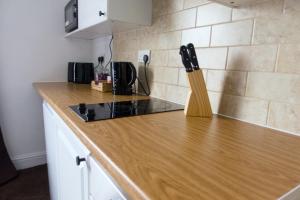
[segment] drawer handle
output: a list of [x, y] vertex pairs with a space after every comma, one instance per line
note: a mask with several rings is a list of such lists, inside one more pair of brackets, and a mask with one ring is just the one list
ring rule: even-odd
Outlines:
[[100, 11], [99, 12], [99, 16], [104, 16], [106, 14], [104, 12]]
[[76, 162], [77, 166], [80, 166], [81, 162], [85, 162], [87, 160], [84, 158], [80, 158], [78, 155], [76, 158]]

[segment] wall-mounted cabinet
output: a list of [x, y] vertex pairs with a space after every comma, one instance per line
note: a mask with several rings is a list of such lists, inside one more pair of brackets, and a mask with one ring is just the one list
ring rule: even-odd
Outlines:
[[141, 26], [150, 26], [152, 21], [152, 0], [88, 0], [78, 0], [78, 29], [72, 32], [67, 34], [66, 37], [80, 38], [87, 39], [94, 39], [98, 37], [109, 35], [113, 33], [137, 28]]
[[219, 3], [232, 7], [240, 7], [244, 6], [251, 5], [263, 2], [264, 1], [268, 1], [266, 0], [212, 0], [210, 1], [214, 1], [218, 3]]

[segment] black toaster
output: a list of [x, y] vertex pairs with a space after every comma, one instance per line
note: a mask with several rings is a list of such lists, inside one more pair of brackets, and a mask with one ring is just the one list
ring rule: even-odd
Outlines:
[[90, 84], [93, 79], [94, 81], [94, 67], [93, 63], [83, 63], [73, 62], [69, 62], [68, 65], [68, 82], [71, 82], [81, 84]]

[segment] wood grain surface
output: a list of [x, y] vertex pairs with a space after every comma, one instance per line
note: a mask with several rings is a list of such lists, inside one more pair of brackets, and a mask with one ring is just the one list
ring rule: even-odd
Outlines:
[[195, 70], [192, 72], [187, 73], [187, 76], [190, 87], [190, 91], [187, 97], [186, 103], [184, 111], [185, 115], [195, 117], [195, 116], [200, 117], [212, 117], [212, 111], [207, 91], [206, 86], [201, 68], [200, 70]]
[[189, 199], [198, 200], [236, 200], [260, 200], [276, 199], [293, 188], [300, 183], [300, 137], [295, 136], [231, 119], [217, 116], [210, 118], [185, 117], [183, 111], [165, 113], [132, 117], [87, 123], [80, 120], [67, 106], [81, 102], [90, 103], [108, 102], [114, 100], [123, 100], [143, 98], [148, 97], [133, 97], [129, 96], [115, 97], [108, 93], [101, 93], [91, 90], [89, 85], [77, 85], [65, 83], [35, 83], [34, 86], [42, 97], [47, 101], [89, 149], [94, 157], [98, 160], [127, 194], [130, 199], [177, 200]]

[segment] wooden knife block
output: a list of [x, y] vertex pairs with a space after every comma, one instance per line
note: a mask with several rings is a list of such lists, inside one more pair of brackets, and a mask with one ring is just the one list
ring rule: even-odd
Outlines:
[[190, 87], [190, 91], [188, 95], [186, 103], [184, 112], [186, 116], [201, 117], [205, 117], [209, 118], [212, 117], [212, 111], [205, 82], [203, 76], [202, 70], [201, 69], [199, 70], [195, 70], [192, 72], [187, 73], [189, 83]]

